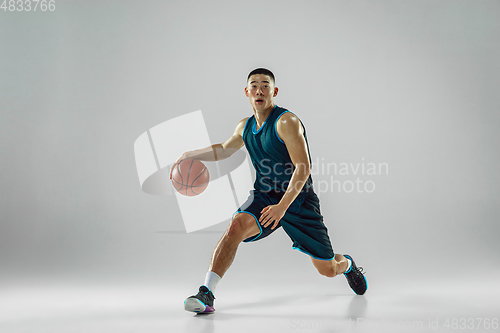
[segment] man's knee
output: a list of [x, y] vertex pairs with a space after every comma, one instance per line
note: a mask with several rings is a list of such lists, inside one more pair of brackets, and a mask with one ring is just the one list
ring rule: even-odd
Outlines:
[[242, 241], [248, 237], [253, 235], [258, 227], [254, 217], [248, 214], [244, 213], [240, 213], [235, 215], [230, 224], [227, 231], [227, 235], [241, 240]]

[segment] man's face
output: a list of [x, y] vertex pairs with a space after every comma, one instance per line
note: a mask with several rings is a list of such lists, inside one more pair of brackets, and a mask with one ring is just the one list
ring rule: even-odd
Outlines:
[[252, 75], [249, 79], [247, 87], [245, 87], [245, 94], [249, 99], [251, 104], [256, 111], [262, 111], [274, 106], [273, 98], [278, 94], [278, 88], [274, 87], [274, 84], [272, 80], [269, 76], [261, 74]]

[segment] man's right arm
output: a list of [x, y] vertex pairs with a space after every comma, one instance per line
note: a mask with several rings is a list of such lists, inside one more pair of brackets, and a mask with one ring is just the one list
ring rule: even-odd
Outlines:
[[[172, 165], [171, 170], [172, 171], [176, 165], [182, 161], [182, 160], [190, 158], [195, 159], [202, 161], [217, 161], [225, 159], [231, 156], [238, 150], [244, 146], [244, 142], [242, 138], [243, 130], [245, 125], [248, 117], [241, 120], [238, 124], [232, 136], [225, 141], [224, 143], [216, 144], [200, 149], [186, 152]], [[169, 177], [171, 178], [171, 172]]]

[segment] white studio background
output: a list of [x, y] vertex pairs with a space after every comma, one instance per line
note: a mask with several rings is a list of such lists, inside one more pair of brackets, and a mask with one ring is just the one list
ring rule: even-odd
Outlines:
[[[383, 281], [385, 274], [413, 277], [479, 274], [482, 266], [498, 269], [499, 199], [499, 155], [500, 1], [60, 1], [53, 12], [0, 12], [0, 224], [0, 273], [3, 279], [78, 278], [101, 280], [181, 281], [198, 286], [204, 276], [212, 250], [229, 221], [213, 227], [204, 233], [185, 234], [174, 196], [152, 196], [141, 191], [135, 167], [133, 142], [146, 130], [169, 119], [202, 109], [212, 143], [222, 142], [232, 134], [237, 122], [253, 112], [243, 92], [247, 74], [258, 66], [273, 70], [280, 90], [275, 102], [298, 114], [306, 126], [313, 162], [341, 164], [385, 163], [388, 173], [360, 176], [362, 182], [372, 181], [376, 187], [372, 193], [349, 193], [330, 187], [320, 195], [322, 211], [336, 251], [357, 256], [374, 281]], [[272, 238], [242, 247], [228, 277], [256, 276], [265, 273], [305, 276], [316, 274], [305, 256], [293, 250], [287, 236], [280, 230]], [[353, 182], [359, 176], [335, 174], [334, 181]], [[315, 182], [331, 183], [332, 174], [314, 174]]]

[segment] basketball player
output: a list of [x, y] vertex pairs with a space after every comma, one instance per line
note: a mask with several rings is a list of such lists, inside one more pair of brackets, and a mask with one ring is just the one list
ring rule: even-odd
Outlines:
[[225, 159], [245, 145], [256, 171], [256, 179], [249, 198], [234, 214], [228, 228], [215, 247], [205, 282], [199, 289], [198, 294], [188, 297], [184, 303], [185, 310], [200, 313], [214, 313], [214, 292], [218, 283], [230, 266], [241, 242], [254, 242], [268, 236], [281, 226], [291, 239], [294, 248], [310, 256], [313, 264], [320, 274], [329, 277], [344, 274], [352, 290], [359, 295], [364, 294], [368, 286], [361, 267], [357, 267], [349, 255], [334, 254], [327, 231], [320, 211], [319, 200], [314, 191], [311, 173], [311, 160], [305, 128], [297, 116], [291, 112], [274, 104], [274, 98], [278, 93], [273, 72], [263, 68], [258, 68], [250, 72], [244, 92], [253, 108], [253, 116], [242, 119], [237, 125], [233, 135], [223, 143], [185, 153], [173, 164], [172, 169], [184, 159], [192, 158], [204, 161], [213, 161]]

